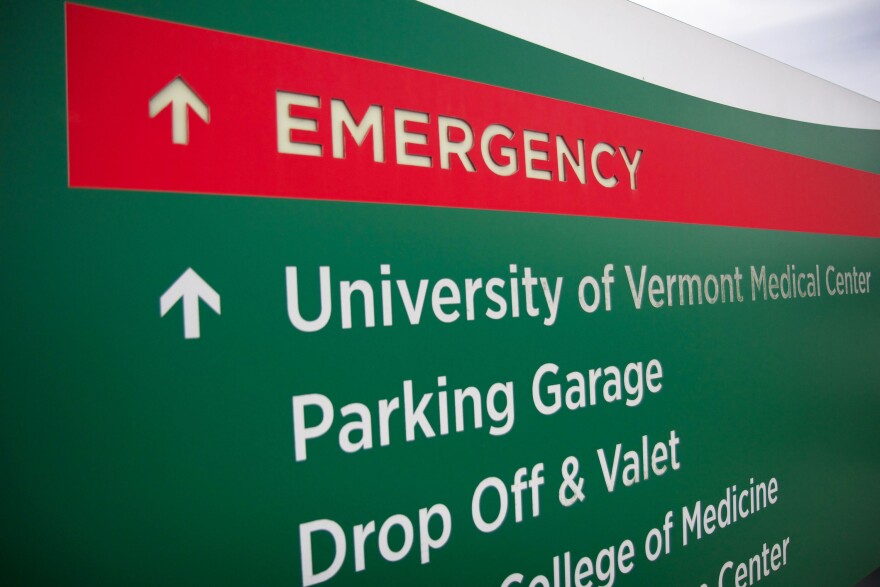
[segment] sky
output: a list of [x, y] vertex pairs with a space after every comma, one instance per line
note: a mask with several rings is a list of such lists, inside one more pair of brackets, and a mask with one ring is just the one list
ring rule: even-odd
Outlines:
[[639, 4], [778, 60], [859, 93], [880, 101], [880, 0], [630, 0]]

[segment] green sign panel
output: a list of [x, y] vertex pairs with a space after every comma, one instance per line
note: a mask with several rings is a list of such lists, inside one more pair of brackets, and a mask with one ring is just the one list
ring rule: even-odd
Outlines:
[[208, 8], [154, 0], [132, 6], [109, 0], [86, 6], [48, 2], [3, 7], [3, 142], [0, 235], [5, 253], [3, 385], [3, 575], [7, 584], [382, 585], [609, 586], [644, 585], [853, 585], [880, 567], [880, 291], [880, 132], [811, 126], [724, 108], [613, 74], [410, 2], [214, 3]]

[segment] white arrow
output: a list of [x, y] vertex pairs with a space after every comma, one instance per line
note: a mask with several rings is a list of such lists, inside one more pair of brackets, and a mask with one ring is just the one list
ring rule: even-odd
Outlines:
[[195, 339], [200, 338], [199, 300], [203, 300], [217, 315], [221, 313], [220, 295], [198, 275], [192, 268], [188, 268], [160, 298], [160, 314], [163, 318], [171, 308], [182, 298], [183, 304], [184, 335], [186, 339]]
[[153, 118], [167, 107], [172, 105], [172, 140], [174, 144], [187, 145], [189, 137], [188, 107], [206, 123], [209, 123], [210, 114], [208, 107], [186, 83], [182, 78], [178, 76], [157, 93], [149, 102], [150, 117]]

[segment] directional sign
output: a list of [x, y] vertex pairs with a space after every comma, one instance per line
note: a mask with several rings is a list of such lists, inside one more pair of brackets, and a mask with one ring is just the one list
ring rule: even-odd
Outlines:
[[880, 427], [880, 197], [880, 132], [800, 123], [711, 104], [596, 67], [415, 3], [350, 0], [191, 3], [96, 0], [97, 7], [56, 1], [11, 4], [0, 21], [5, 42], [3, 112], [0, 235], [3, 247], [2, 447], [4, 585], [198, 585], [612, 587], [651, 585], [854, 585], [880, 567]]

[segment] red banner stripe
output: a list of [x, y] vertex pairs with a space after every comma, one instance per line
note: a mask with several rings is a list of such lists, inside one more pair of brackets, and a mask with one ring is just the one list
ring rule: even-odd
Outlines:
[[[877, 237], [880, 233], [880, 176], [633, 117], [446, 76], [310, 49], [70, 4], [67, 8], [67, 47], [70, 186], [76, 187], [304, 198], [566, 214]], [[192, 106], [184, 109], [187, 125], [186, 144], [176, 143], [172, 132], [173, 104], [160, 110], [159, 92], [179, 76], [208, 107], [207, 123]], [[337, 100], [358, 124], [371, 106], [378, 121], [359, 146], [348, 129], [342, 133], [343, 158], [334, 157], [332, 101]], [[557, 162], [563, 157], [559, 136], [574, 156], [583, 140], [585, 184], [565, 158], [563, 182]], [[279, 152], [279, 125], [290, 143], [320, 145], [321, 156]], [[293, 105], [278, 117], [279, 91], [315, 98], [318, 105]], [[474, 140], [466, 155], [442, 156], [441, 141], [445, 136], [451, 149], [467, 144], [468, 128]], [[495, 172], [514, 148], [517, 168], [508, 176]], [[513, 138], [498, 135], [488, 141], [489, 153], [484, 154], [480, 143], [505, 127]], [[378, 163], [373, 139], [381, 127], [383, 156]], [[592, 171], [591, 154], [598, 144], [597, 174]], [[604, 187], [602, 177], [617, 177], [614, 187]], [[626, 157], [636, 169], [634, 190]], [[285, 127], [311, 124], [316, 130]], [[406, 158], [428, 166], [405, 165]], [[632, 161], [639, 150], [642, 154], [636, 167]]]

